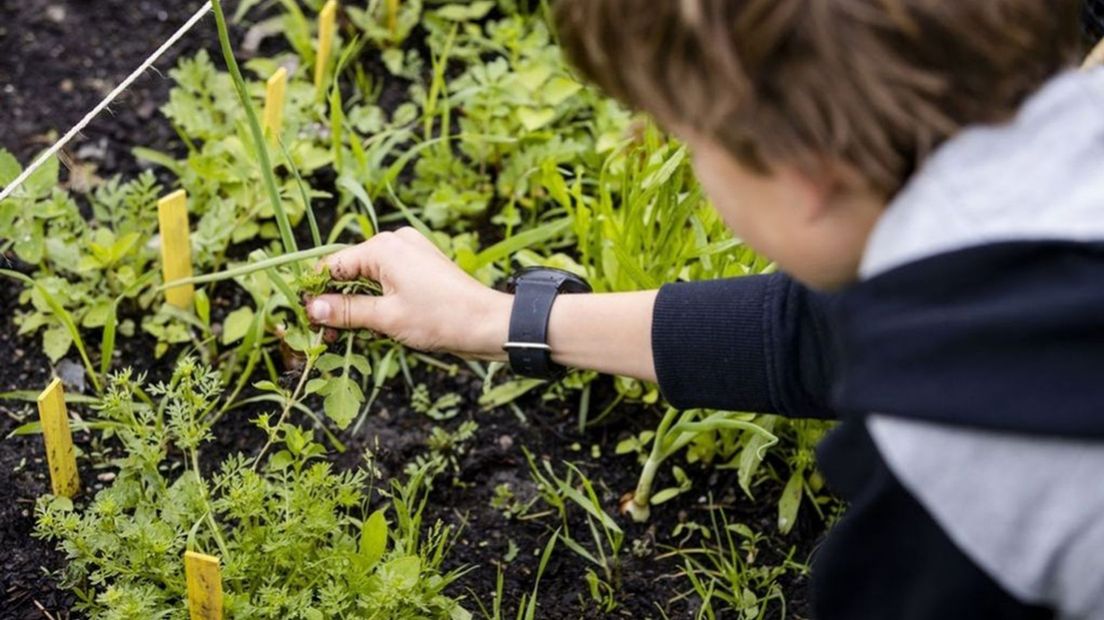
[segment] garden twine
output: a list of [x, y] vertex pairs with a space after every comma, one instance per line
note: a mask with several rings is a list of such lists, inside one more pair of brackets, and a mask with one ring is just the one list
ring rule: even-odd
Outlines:
[[133, 72], [114, 89], [67, 133], [43, 153], [25, 170], [19, 176], [0, 192], [0, 202], [8, 198], [19, 188], [40, 168], [78, 135], [121, 94], [160, 59], [162, 55], [172, 47], [200, 21], [212, 8], [212, 2], [208, 0], [200, 9]]

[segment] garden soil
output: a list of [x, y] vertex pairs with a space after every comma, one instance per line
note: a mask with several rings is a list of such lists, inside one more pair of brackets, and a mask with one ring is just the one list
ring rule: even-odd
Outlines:
[[[617, 441], [657, 423], [655, 410], [623, 405], [599, 427], [577, 432], [575, 403], [548, 404], [535, 397], [518, 402], [529, 422], [523, 424], [511, 409], [483, 411], [476, 405], [483, 385], [462, 364], [454, 374], [420, 371], [415, 381], [427, 383], [433, 395], [455, 392], [464, 396], [466, 408], [443, 426], [453, 429], [466, 420], [476, 420], [480, 429], [460, 459], [459, 474], [439, 476], [431, 493], [426, 523], [442, 520], [460, 531], [446, 567], [467, 570], [450, 590], [478, 614], [475, 599], [490, 607], [500, 566], [505, 574], [505, 599], [512, 604], [532, 589], [540, 554], [554, 524], [548, 519], [509, 519], [490, 505], [496, 486], [507, 483], [522, 500], [535, 493], [524, 450], [555, 463], [574, 462], [595, 481], [607, 509], [614, 512], [620, 495], [634, 488], [638, 468], [633, 458], [613, 455]], [[181, 24], [200, 5], [200, 1], [69, 0], [0, 0], [0, 144], [25, 163], [73, 124]], [[560, 547], [541, 582], [538, 618], [662, 618], [693, 618], [697, 600], [679, 596], [690, 587], [679, 575], [679, 559], [664, 556], [664, 550], [678, 543], [670, 534], [681, 520], [708, 523], [709, 491], [714, 503], [724, 505], [729, 519], [763, 532], [774, 532], [779, 485], [767, 485], [752, 503], [737, 489], [732, 471], [692, 472], [694, 491], [653, 510], [653, 521], [644, 525], [622, 522], [627, 534], [617, 609], [606, 614], [595, 612], [589, 600], [584, 561]], [[63, 555], [32, 536], [34, 499], [49, 490], [40, 436], [0, 439], [0, 619], [77, 618], [73, 595], [58, 588], [54, 574], [63, 567]], [[213, 21], [208, 17], [157, 65], [161, 69], [146, 75], [68, 149], [70, 183], [142, 170], [129, 151], [136, 145], [177, 152], [180, 148], [173, 129], [157, 112], [172, 85], [165, 75], [177, 57], [206, 47], [217, 57]], [[425, 450], [425, 441], [435, 422], [410, 410], [406, 386], [400, 381], [384, 392], [365, 428], [358, 437], [342, 437], [349, 449], [333, 458], [341, 468], [362, 466], [365, 451], [371, 451], [386, 481]], [[0, 280], [0, 391], [42, 389], [54, 372], [35, 338], [19, 335], [14, 321], [22, 285]], [[200, 459], [212, 463], [232, 452], [257, 453], [265, 437], [248, 422], [254, 412], [242, 411], [221, 420]], [[808, 561], [825, 526], [805, 509], [794, 532], [765, 546], [757, 562]], [[110, 480], [111, 444], [104, 445], [87, 433], [76, 433], [77, 448], [92, 458], [80, 460], [86, 498]], [[138, 337], [121, 341], [119, 356], [155, 378], [167, 375], [175, 353], [151, 360], [152, 343]], [[786, 585], [786, 612], [776, 605], [767, 617], [808, 618], [805, 577], [795, 577]], [[36, 416], [34, 405], [0, 400], [0, 438]], [[241, 293], [230, 286], [217, 288], [214, 302], [216, 319], [238, 306]], [[592, 410], [602, 410], [615, 396], [609, 381], [596, 382]], [[652, 554], [639, 558], [630, 551], [634, 541], [652, 548]], [[21, 268], [13, 258], [0, 256], [5, 267]], [[661, 475], [657, 489], [672, 482]], [[571, 524], [581, 533], [584, 523]]]

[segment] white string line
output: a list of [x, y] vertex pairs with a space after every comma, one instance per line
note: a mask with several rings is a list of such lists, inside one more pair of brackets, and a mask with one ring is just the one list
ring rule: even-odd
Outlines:
[[12, 182], [0, 192], [0, 203], [7, 198], [26, 182], [26, 180], [70, 142], [81, 132], [121, 94], [126, 90], [204, 17], [212, 8], [212, 2], [208, 0], [189, 20], [166, 41], [132, 73], [112, 91], [90, 112], [57, 142], [46, 151], [30, 166], [25, 170]]

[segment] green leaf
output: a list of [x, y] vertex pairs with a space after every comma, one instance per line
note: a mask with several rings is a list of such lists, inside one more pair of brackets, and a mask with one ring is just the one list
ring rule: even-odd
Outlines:
[[552, 73], [552, 67], [547, 64], [535, 64], [524, 69], [519, 70], [513, 75], [517, 82], [527, 90], [531, 92], [535, 91], [547, 82]]
[[111, 316], [114, 305], [110, 300], [101, 300], [88, 307], [81, 321], [82, 326], [88, 328], [95, 328], [104, 327]]
[[238, 341], [246, 337], [252, 325], [255, 314], [253, 309], [248, 306], [244, 306], [228, 314], [223, 323], [223, 328], [221, 340], [225, 346]]
[[683, 163], [686, 157], [686, 148], [679, 148], [663, 165], [648, 174], [641, 183], [641, 189], [648, 190], [655, 188], [667, 183], [678, 170]]
[[27, 180], [24, 187], [29, 194], [35, 196], [41, 196], [49, 194], [52, 189], [57, 185], [58, 181], [60, 166], [57, 156], [51, 156], [42, 167], [35, 171]]
[[43, 347], [44, 351], [51, 362], [56, 363], [67, 354], [73, 342], [73, 338], [65, 326], [59, 325], [54, 325], [47, 329], [43, 334]]
[[398, 558], [387, 563], [382, 571], [386, 573], [388, 586], [404, 591], [412, 589], [418, 584], [421, 573], [421, 560], [418, 556], [410, 555]]
[[575, 95], [583, 89], [582, 85], [575, 81], [568, 78], [558, 76], [549, 81], [542, 90], [545, 100], [550, 105], [557, 106]]
[[[738, 484], [748, 497], [752, 498], [751, 484], [762, 463], [766, 453], [765, 448], [773, 443], [770, 437], [764, 434], [754, 433], [750, 438], [738, 457]], [[767, 433], [773, 432], [776, 418], [769, 416], [765, 416], [760, 423]]]
[[660, 490], [651, 497], [650, 503], [653, 505], [658, 505], [668, 501], [679, 495], [683, 491], [679, 488], [675, 487], [671, 487]]
[[616, 445], [615, 454], [619, 455], [623, 455], [635, 452], [642, 447], [641, 442], [635, 437], [629, 437], [629, 438], [622, 440]]
[[364, 395], [359, 385], [348, 376], [341, 376], [330, 380], [329, 385], [325, 388], [326, 396], [323, 403], [325, 413], [330, 417], [339, 428], [344, 429], [355, 419], [361, 405], [364, 401]]
[[332, 353], [326, 353], [319, 358], [315, 364], [316, 368], [325, 372], [330, 372], [344, 367], [344, 359], [342, 356]]
[[329, 383], [328, 379], [319, 377], [309, 380], [304, 390], [307, 395], [319, 393], [323, 391]]
[[351, 367], [354, 368], [364, 376], [366, 377], [371, 375], [372, 370], [371, 365], [367, 358], [363, 355], [359, 354], [354, 354], [349, 357]]
[[494, 0], [478, 0], [466, 5], [462, 4], [451, 4], [443, 7], [437, 11], [437, 15], [447, 20], [458, 21], [472, 21], [482, 19], [494, 8], [495, 4]]
[[269, 468], [274, 471], [280, 471], [285, 469], [291, 465], [294, 459], [290, 452], [286, 450], [281, 450], [272, 455], [269, 460]]
[[538, 130], [547, 125], [555, 119], [556, 115], [556, 111], [551, 108], [542, 108], [538, 109], [534, 108], [523, 107], [518, 109], [516, 113], [519, 121], [530, 132]]
[[792, 529], [796, 521], [802, 497], [803, 485], [804, 480], [803, 471], [799, 470], [793, 472], [784, 489], [778, 505], [778, 526], [781, 534], [788, 534]]
[[20, 436], [35, 435], [42, 433], [42, 425], [40, 421], [33, 422], [29, 422], [21, 425], [10, 432], [8, 438]]
[[398, 75], [402, 73], [404, 58], [403, 50], [396, 48], [389, 48], [383, 52], [382, 57], [384, 64], [390, 73], [394, 75]]
[[491, 409], [508, 404], [537, 387], [544, 384], [545, 380], [537, 379], [517, 379], [494, 387], [480, 397], [479, 404], [486, 409]]
[[29, 264], [36, 265], [40, 264], [43, 260], [45, 256], [45, 239], [42, 221], [37, 220], [30, 224], [29, 230], [24, 229], [21, 237], [17, 238], [13, 246], [14, 250], [21, 260]]
[[253, 384], [254, 388], [263, 391], [282, 393], [285, 391], [281, 387], [269, 380], [262, 380]]
[[363, 524], [359, 546], [359, 553], [362, 571], [370, 571], [379, 562], [386, 550], [388, 538], [388, 526], [384, 508], [373, 513]]
[[18, 177], [22, 172], [22, 168], [16, 158], [6, 150], [0, 149], [0, 187], [5, 187]]
[[193, 303], [197, 317], [202, 324], [209, 327], [210, 325], [210, 299], [205, 290], [201, 289], [195, 291]]
[[166, 168], [178, 176], [182, 176], [183, 169], [172, 156], [151, 149], [140, 147], [132, 148], [132, 153], [137, 160], [156, 164]]

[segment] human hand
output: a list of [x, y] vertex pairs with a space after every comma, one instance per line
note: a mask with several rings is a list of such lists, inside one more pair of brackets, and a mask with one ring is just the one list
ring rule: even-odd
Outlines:
[[333, 254], [322, 261], [335, 281], [348, 281], [363, 278], [379, 282], [382, 296], [326, 294], [307, 300], [307, 312], [312, 322], [325, 328], [347, 329], [352, 328], [369, 329], [390, 337], [414, 349], [447, 352], [469, 358], [500, 361], [507, 358], [501, 347], [507, 340], [512, 297], [484, 286], [459, 268], [430, 241], [414, 229], [407, 227], [394, 232], [383, 232], [358, 245]]

